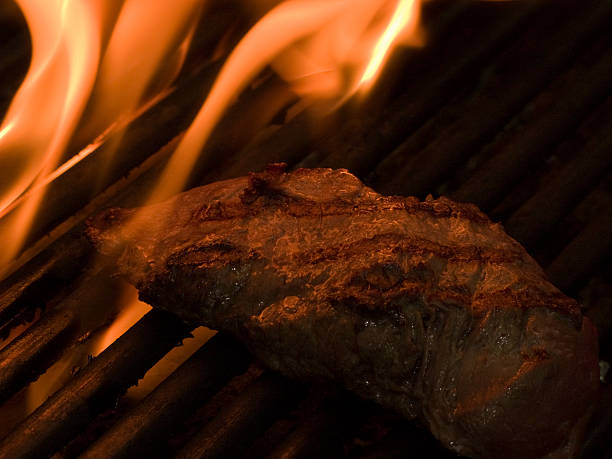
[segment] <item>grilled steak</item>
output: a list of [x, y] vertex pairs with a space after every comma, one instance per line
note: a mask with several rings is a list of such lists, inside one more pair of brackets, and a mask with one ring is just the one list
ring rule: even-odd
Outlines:
[[266, 171], [194, 189], [163, 203], [143, 208], [131, 224], [137, 210], [110, 209], [89, 223], [88, 236], [102, 252], [116, 256], [119, 272], [138, 288], [143, 301], [175, 313], [188, 322], [228, 331], [247, 344], [254, 354], [271, 368], [293, 378], [335, 381], [361, 396], [378, 402], [411, 418], [420, 416], [439, 440], [459, 453], [475, 457], [569, 457], [575, 453], [584, 424], [598, 388], [598, 355], [594, 326], [581, 314], [579, 305], [548, 282], [542, 270], [523, 248], [472, 205], [456, 203], [444, 198], [424, 200], [379, 195], [345, 170], [303, 169], [286, 173], [281, 165], [271, 165]]

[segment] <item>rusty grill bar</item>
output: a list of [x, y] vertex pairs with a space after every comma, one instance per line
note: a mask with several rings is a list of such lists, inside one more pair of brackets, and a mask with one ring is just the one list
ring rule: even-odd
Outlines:
[[[442, 194], [478, 204], [530, 250], [558, 287], [581, 301], [600, 331], [601, 358], [610, 362], [612, 330], [612, 266], [608, 257], [612, 251], [612, 40], [612, 3], [592, 1], [482, 3], [442, 0], [428, 4], [425, 13], [429, 36], [427, 48], [398, 53], [371, 99], [356, 110], [347, 106], [323, 127], [313, 127], [311, 119], [304, 113], [249, 142], [249, 119], [243, 108], [264, 97], [270, 88], [284, 88], [273, 76], [241, 97], [217, 129], [204, 158], [194, 167], [192, 186], [258, 170], [270, 162], [285, 160], [293, 167], [346, 167], [380, 192], [417, 195]], [[226, 336], [216, 335], [128, 413], [114, 408], [123, 393], [190, 332], [172, 315], [153, 310], [88, 364], [0, 442], [0, 457], [125, 457], [148, 456], [213, 457], [240, 454], [255, 457], [310, 457], [317, 455], [360, 457], [401, 457], [408, 451], [418, 456], [453, 457], [415, 423], [402, 420], [352, 396], [326, 388], [306, 387], [259, 369], [243, 348]], [[95, 197], [79, 191], [77, 176], [95, 170], [94, 161], [56, 186], [62, 200], [69, 186], [77, 184], [64, 213], [45, 216], [31, 237], [31, 245], [66, 217], [70, 223], [0, 285], [0, 333], [5, 334], [43, 308], [41, 318], [0, 350], [0, 403], [7, 403], [83, 336], [111, 318], [116, 311], [104, 311], [105, 298], [113, 295], [116, 285], [81, 237], [84, 217], [110, 205], [130, 206], [136, 194], [150, 186], [195, 109], [192, 101], [207, 89], [219, 66], [193, 56], [173, 93], [133, 123], [122, 149], [141, 152], [116, 168], [104, 191]], [[612, 426], [612, 390], [607, 382], [581, 457], [602, 457]], [[3, 42], [0, 69], [25, 59], [14, 47], [27, 48], [27, 37], [9, 14], [10, 40]], [[201, 26], [195, 46], [200, 51], [209, 49], [222, 32]], [[232, 14], [232, 2], [212, 10], [222, 21]]]

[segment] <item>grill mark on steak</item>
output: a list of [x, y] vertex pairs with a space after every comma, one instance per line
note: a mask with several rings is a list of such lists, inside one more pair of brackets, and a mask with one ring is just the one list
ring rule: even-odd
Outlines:
[[452, 247], [422, 238], [412, 237], [397, 233], [382, 233], [366, 239], [362, 239], [348, 244], [343, 244], [327, 247], [322, 247], [312, 251], [305, 251], [292, 254], [298, 262], [313, 264], [337, 259], [341, 257], [348, 258], [361, 255], [367, 250], [385, 245], [392, 247], [395, 253], [402, 252], [409, 254], [430, 255], [453, 262], [479, 262], [512, 263], [520, 261], [523, 256], [520, 252], [500, 249], [484, 248], [474, 245], [467, 245]]
[[444, 198], [430, 201], [419, 201], [415, 198], [391, 197], [380, 196], [375, 203], [357, 204], [349, 200], [339, 199], [326, 202], [324, 208], [319, 201], [285, 195], [282, 191], [274, 189], [268, 189], [265, 193], [257, 195], [254, 191], [248, 194], [248, 199], [241, 196], [239, 204], [234, 202], [227, 204], [217, 200], [206, 204], [192, 215], [195, 220], [208, 221], [238, 219], [268, 211], [271, 206], [281, 208], [288, 216], [300, 218], [305, 217], [314, 217], [370, 215], [386, 211], [398, 211], [416, 215], [420, 214], [441, 219], [451, 217], [465, 218], [476, 223], [489, 223], [488, 218], [484, 215], [473, 205], [462, 203], [452, 203]]
[[140, 290], [140, 298], [154, 306], [172, 311], [187, 321], [228, 331], [244, 342], [266, 365], [293, 378], [330, 380], [409, 417], [420, 416], [438, 439], [458, 452], [475, 457], [538, 457], [557, 451], [572, 455], [566, 439], [578, 437], [598, 388], [597, 342], [593, 325], [581, 315], [579, 305], [556, 289], [525, 250], [472, 205], [455, 203], [445, 198], [420, 202], [415, 198], [381, 197], [345, 170], [304, 169], [286, 173], [277, 165], [264, 172], [195, 189], [139, 212], [139, 226], [128, 224], [135, 211], [112, 209], [90, 221], [88, 235], [100, 251], [116, 257], [119, 271]]

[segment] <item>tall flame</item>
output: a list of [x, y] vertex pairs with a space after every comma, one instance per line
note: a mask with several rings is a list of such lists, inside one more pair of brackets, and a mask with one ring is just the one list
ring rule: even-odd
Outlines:
[[145, 2], [138, 0], [16, 0], [28, 24], [32, 40], [32, 59], [26, 78], [14, 98], [0, 129], [0, 219], [13, 210], [19, 197], [28, 189], [27, 199], [21, 199], [13, 222], [1, 236], [4, 247], [0, 254], [0, 266], [16, 254], [27, 234], [28, 228], [44, 195], [44, 186], [61, 166], [68, 143], [79, 126], [79, 135], [91, 141], [122, 117], [130, 115], [149, 96], [169, 85], [180, 68], [203, 2], [199, 0], [153, 0]]
[[399, 43], [417, 45], [421, 44], [419, 24], [420, 0], [329, 0], [323, 1], [301, 0], [288, 0], [275, 7], [254, 26], [232, 52], [220, 73], [210, 93], [171, 159], [151, 199], [154, 201], [180, 190], [213, 129], [231, 103], [245, 87], [265, 66], [270, 65], [291, 84], [295, 91], [304, 98], [335, 100], [335, 107], [360, 90], [371, 87], [392, 47]]

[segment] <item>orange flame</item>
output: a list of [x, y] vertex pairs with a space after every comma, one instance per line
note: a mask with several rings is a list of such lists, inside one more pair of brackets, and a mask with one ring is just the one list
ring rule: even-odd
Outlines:
[[398, 43], [418, 45], [422, 42], [419, 27], [420, 0], [338, 0], [334, 1], [288, 0], [275, 7], [256, 24], [235, 48], [222, 69], [209, 95], [170, 161], [150, 200], [155, 201], [180, 190], [213, 129], [231, 103], [257, 74], [269, 64], [290, 83], [296, 92], [304, 98], [335, 100], [334, 106], [338, 106], [359, 90], [371, 87], [392, 47]]
[[[153, 1], [128, 0], [123, 2], [103, 0], [74, 1], [68, 0], [16, 0], [29, 26], [32, 40], [32, 60], [26, 78], [14, 98], [0, 129], [0, 219], [17, 207], [15, 220], [0, 236], [4, 245], [0, 255], [0, 266], [15, 256], [26, 236], [30, 224], [44, 195], [45, 184], [66, 168], [60, 167], [67, 146], [80, 122], [79, 135], [91, 141], [122, 117], [128, 116], [150, 97], [169, 85], [180, 69], [203, 3], [199, 0]], [[90, 147], [81, 156], [94, 150]]]
[[420, 11], [420, 4], [418, 0], [401, 0], [398, 5], [392, 18], [387, 27], [378, 40], [374, 48], [373, 54], [362, 76], [359, 84], [361, 88], [370, 87], [378, 74], [395, 41], [399, 38], [402, 38], [402, 44], [418, 46], [422, 45], [422, 38], [418, 31]]
[[119, 307], [120, 311], [115, 319], [97, 341], [92, 352], [92, 356], [97, 356], [109, 346], [120, 336], [142, 318], [145, 314], [151, 310], [150, 306], [142, 302], [138, 298], [138, 291], [133, 287], [128, 285], [122, 293], [118, 301], [121, 306]]
[[[0, 130], [0, 187], [0, 211], [6, 209], [26, 188], [52, 171], [58, 162], [86, 104], [88, 95], [94, 83], [100, 49], [100, 25], [95, 19], [99, 13], [100, 2], [71, 2], [60, 0], [37, 1], [33, 0], [19, 0], [19, 4], [31, 29], [32, 39], [32, 63], [25, 80], [15, 97]], [[10, 258], [26, 235], [27, 224], [31, 219], [41, 198], [40, 193], [21, 208], [16, 229], [12, 228], [2, 238], [6, 245], [1, 257]], [[41, 114], [40, 106], [45, 106], [45, 111]]]

